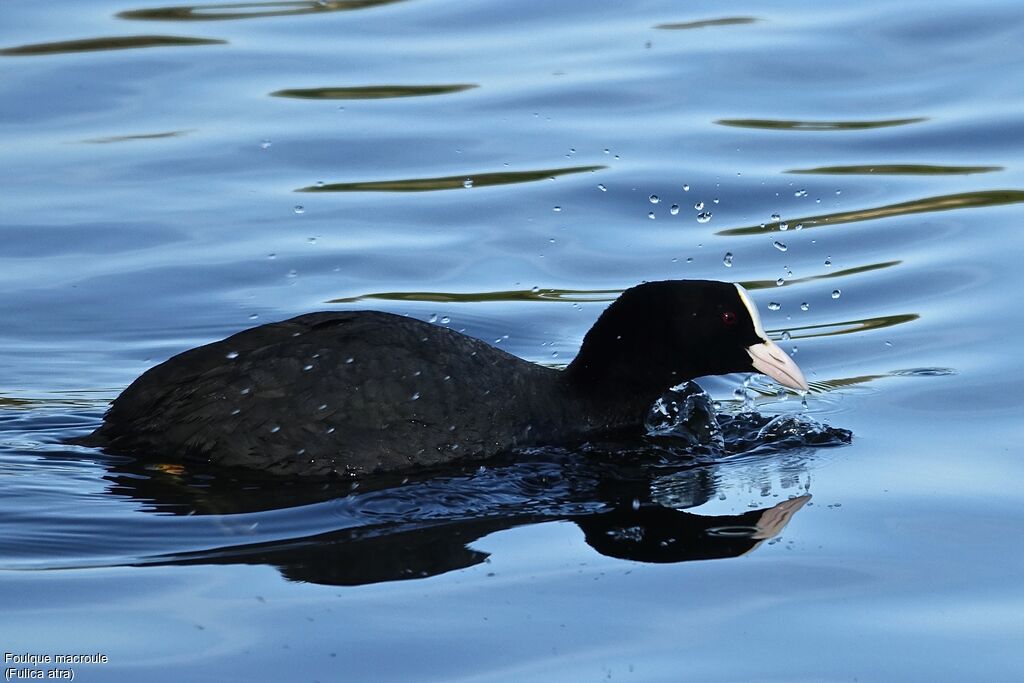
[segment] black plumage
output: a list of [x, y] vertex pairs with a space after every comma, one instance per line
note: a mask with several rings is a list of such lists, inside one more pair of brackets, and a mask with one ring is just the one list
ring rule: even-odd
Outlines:
[[[769, 345], [781, 354], [765, 337], [753, 305], [739, 286], [712, 281], [668, 281], [642, 284], [626, 291], [606, 309], [586, 336], [577, 357], [564, 371], [533, 364], [451, 329], [400, 316], [376, 311], [319, 312], [245, 330], [225, 339], [181, 353], [144, 373], [113, 402], [100, 428], [82, 442], [138, 456], [246, 467], [284, 475], [354, 475], [433, 465], [458, 459], [483, 458], [524, 446], [566, 444], [591, 433], [640, 425], [648, 407], [663, 391], [685, 380], [702, 375], [755, 370], [751, 347]], [[785, 357], [792, 369], [779, 381], [804, 389], [803, 377], [787, 382], [796, 366]]]

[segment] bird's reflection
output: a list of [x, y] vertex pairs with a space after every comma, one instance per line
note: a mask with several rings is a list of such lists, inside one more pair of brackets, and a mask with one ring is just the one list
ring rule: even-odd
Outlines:
[[502, 529], [553, 521], [569, 521], [578, 525], [592, 549], [611, 557], [646, 562], [667, 563], [740, 556], [778, 535], [811, 495], [801, 495], [764, 508], [728, 515], [705, 515], [686, 511], [716, 496], [718, 465], [692, 463], [670, 465], [638, 461], [636, 454], [622, 461], [579, 452], [539, 451], [529, 457], [444, 472], [425, 472], [412, 479], [382, 478], [353, 483], [263, 481], [219, 471], [206, 472], [180, 467], [124, 463], [110, 470], [111, 494], [141, 502], [148, 512], [166, 515], [215, 515], [226, 527], [246, 530], [214, 540], [223, 544], [209, 549], [209, 539], [197, 538], [192, 550], [142, 558], [136, 564], [152, 565], [225, 564], [264, 564], [276, 567], [289, 580], [331, 585], [356, 585], [433, 576], [483, 563], [489, 554], [470, 547], [476, 540]]

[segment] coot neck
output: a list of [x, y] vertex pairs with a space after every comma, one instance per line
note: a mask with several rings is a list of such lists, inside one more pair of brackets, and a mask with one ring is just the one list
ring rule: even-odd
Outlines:
[[590, 430], [615, 429], [642, 425], [650, 406], [670, 387], [658, 385], [635, 383], [624, 383], [609, 381], [605, 378], [589, 376], [571, 365], [560, 373], [560, 380], [569, 402], [578, 414], [578, 419], [587, 425]]

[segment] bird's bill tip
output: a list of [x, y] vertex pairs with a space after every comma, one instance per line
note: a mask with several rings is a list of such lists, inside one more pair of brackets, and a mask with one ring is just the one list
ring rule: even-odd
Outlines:
[[769, 340], [752, 345], [746, 349], [751, 358], [753, 368], [759, 372], [770, 377], [785, 387], [801, 391], [808, 391], [809, 387], [803, 373], [794, 361], [776, 344]]

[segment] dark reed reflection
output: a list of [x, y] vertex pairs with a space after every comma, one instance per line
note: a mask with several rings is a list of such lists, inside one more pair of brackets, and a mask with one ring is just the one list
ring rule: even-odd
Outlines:
[[670, 30], [687, 30], [713, 27], [750, 24], [759, 21], [756, 17], [727, 17], [679, 23], [664, 23], [653, 26], [655, 29]]
[[428, 178], [416, 178], [396, 180], [335, 183], [302, 187], [295, 190], [297, 192], [416, 192], [473, 188], [539, 181], [565, 175], [601, 170], [607, 167], [600, 165], [511, 172], [469, 173], [464, 175]]
[[803, 131], [843, 131], [879, 128], [908, 125], [928, 121], [927, 117], [912, 117], [908, 118], [877, 120], [849, 121], [813, 121], [762, 119], [718, 119], [715, 123], [726, 126], [759, 129]]
[[109, 144], [123, 142], [166, 139], [171, 138], [181, 137], [195, 131], [191, 130], [179, 130], [156, 133], [132, 134], [84, 139], [79, 142], [89, 144]]
[[860, 165], [828, 166], [805, 169], [790, 169], [784, 172], [794, 174], [854, 175], [966, 175], [1001, 171], [1005, 169], [1001, 166], [967, 166], [916, 164], [862, 164]]
[[226, 40], [162, 35], [140, 35], [136, 36], [116, 36], [24, 45], [0, 49], [0, 55], [9, 56], [32, 56], [97, 51], [133, 49], [159, 47], [215, 45], [227, 44]]
[[292, 89], [284, 89], [271, 92], [270, 96], [300, 99], [329, 100], [347, 100], [380, 99], [427, 96], [449, 94], [461, 92], [479, 87], [475, 84], [439, 84], [437, 85], [381, 85]]
[[118, 18], [132, 20], [182, 21], [205, 21], [230, 20], [311, 14], [366, 9], [406, 1], [404, 0], [294, 0], [294, 1], [204, 4], [194, 5], [170, 6], [122, 11], [117, 14]]

